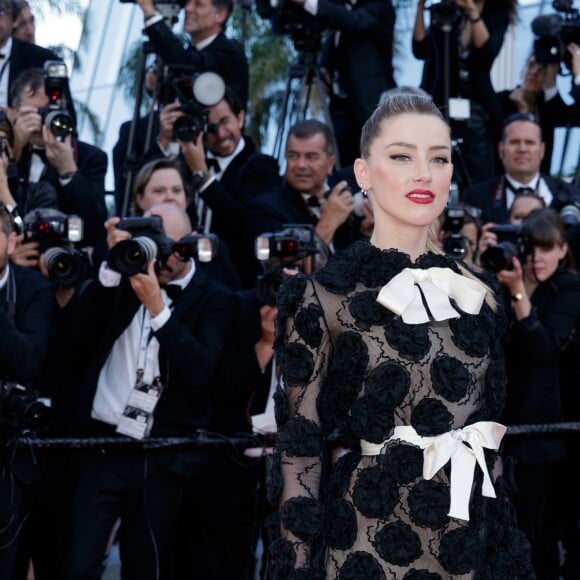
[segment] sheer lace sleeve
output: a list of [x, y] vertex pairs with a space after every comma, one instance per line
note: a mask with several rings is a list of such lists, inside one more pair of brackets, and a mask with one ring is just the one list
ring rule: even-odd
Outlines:
[[276, 400], [276, 409], [278, 428], [272, 478], [272, 502], [279, 511], [279, 537], [272, 545], [272, 559], [275, 578], [289, 578], [293, 568], [305, 568], [313, 571], [318, 567], [316, 554], [323, 522], [323, 508], [318, 499], [326, 462], [325, 440], [317, 407], [317, 400], [331, 348], [331, 342], [313, 282], [305, 277], [297, 276], [283, 286], [279, 296], [279, 312], [276, 347], [276, 359], [281, 371]]

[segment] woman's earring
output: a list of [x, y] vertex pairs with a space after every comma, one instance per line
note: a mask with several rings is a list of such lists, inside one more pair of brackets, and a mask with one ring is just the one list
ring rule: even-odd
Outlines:
[[362, 189], [361, 192], [364, 198], [368, 198], [368, 192], [366, 190]]

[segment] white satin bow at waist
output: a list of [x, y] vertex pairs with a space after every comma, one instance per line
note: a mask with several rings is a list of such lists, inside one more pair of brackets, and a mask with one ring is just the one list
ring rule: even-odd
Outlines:
[[469, 505], [476, 463], [481, 467], [483, 474], [482, 496], [495, 498], [496, 494], [487, 468], [483, 448], [497, 450], [506, 431], [506, 427], [496, 422], [482, 421], [457, 430], [452, 430], [437, 436], [419, 436], [412, 426], [395, 426], [393, 437], [379, 444], [374, 444], [361, 439], [361, 455], [378, 455], [384, 452], [385, 446], [389, 441], [398, 440], [410, 443], [423, 449], [423, 477], [428, 481], [451, 460], [450, 491], [451, 500], [449, 516], [469, 521]]
[[396, 314], [401, 316], [403, 321], [408, 324], [418, 324], [428, 322], [429, 316], [423, 303], [421, 292], [424, 297], [430, 312], [436, 321], [440, 321], [461, 316], [450, 304], [449, 298], [453, 298], [462, 311], [472, 314], [478, 314], [487, 293], [485, 287], [477, 281], [458, 274], [447, 268], [434, 267], [426, 269], [405, 268], [380, 290], [377, 301]]

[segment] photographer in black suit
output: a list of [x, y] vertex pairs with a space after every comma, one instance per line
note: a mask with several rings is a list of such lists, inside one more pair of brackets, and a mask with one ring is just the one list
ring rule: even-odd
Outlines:
[[[366, 202], [359, 192], [353, 195], [348, 179], [348, 172], [334, 173], [334, 167], [336, 159], [332, 129], [314, 118], [296, 122], [289, 130], [285, 149], [286, 163], [285, 179], [283, 184], [257, 197], [250, 205], [250, 212], [244, 235], [244, 248], [253, 247], [253, 241], [262, 233], [281, 231], [286, 224], [313, 224], [318, 252], [315, 257], [315, 269], [321, 267], [335, 250], [342, 249], [363, 236], [362, 230], [362, 207]], [[263, 269], [254, 255], [247, 255], [247, 262], [253, 267], [254, 279]], [[345, 175], [345, 179], [336, 179]]]
[[[26, 403], [36, 400], [35, 381], [40, 375], [44, 365], [50, 337], [53, 330], [55, 312], [53, 293], [50, 285], [38, 272], [11, 264], [9, 258], [16, 244], [16, 235], [11, 214], [4, 205], [0, 203], [0, 379], [2, 383], [0, 390], [0, 439], [13, 440], [22, 434], [32, 435], [37, 425], [31, 408], [27, 409]], [[40, 473], [37, 457], [33, 450], [16, 451], [8, 445], [0, 453], [1, 466], [0, 473], [0, 578], [12, 578], [21, 527], [27, 518], [32, 498], [33, 483]]]
[[508, 213], [515, 196], [520, 192], [534, 192], [542, 198], [547, 206], [560, 211], [564, 206], [580, 203], [580, 188], [559, 179], [553, 178], [541, 172], [540, 168], [545, 152], [541, 126], [533, 114], [517, 113], [507, 118], [504, 127], [502, 139], [498, 146], [499, 155], [504, 168], [504, 174], [473, 185], [464, 191], [464, 203], [482, 209], [481, 219], [484, 224], [488, 222], [503, 223], [508, 222]]
[[145, 20], [144, 30], [158, 54], [167, 66], [192, 66], [191, 74], [211, 71], [220, 75], [228, 86], [232, 87], [240, 97], [245, 109], [248, 98], [249, 69], [243, 46], [238, 41], [226, 37], [224, 31], [233, 7], [232, 0], [188, 0], [185, 4], [184, 30], [191, 36], [191, 44], [185, 49], [166, 23], [161, 13], [157, 11], [153, 0], [135, 0], [143, 12]]
[[503, 115], [492, 84], [490, 72], [496, 58], [502, 47], [508, 26], [516, 20], [517, 0], [450, 0], [430, 6], [430, 23], [428, 28], [425, 24], [426, 0], [418, 0], [412, 40], [413, 55], [424, 63], [421, 87], [433, 96], [435, 103], [444, 110], [451, 122], [453, 138], [463, 140], [460, 147], [461, 159], [455, 159], [456, 177], [462, 191], [467, 186], [498, 173], [495, 161], [495, 145], [500, 138]]
[[243, 227], [248, 217], [248, 204], [259, 195], [281, 184], [279, 163], [273, 156], [258, 152], [250, 137], [244, 134], [245, 110], [237, 94], [230, 88], [226, 88], [223, 99], [209, 108], [207, 132], [199, 134], [195, 140], [174, 140], [174, 126], [176, 121], [184, 116], [178, 104], [168, 104], [161, 112], [160, 121], [161, 127], [158, 142], [145, 158], [162, 155], [168, 156], [179, 155], [186, 163], [192, 175], [192, 182], [197, 186], [197, 199], [188, 205], [188, 212], [192, 221], [200, 224], [204, 231], [214, 233], [225, 241], [244, 288], [253, 288], [256, 273], [252, 270], [248, 271], [247, 254], [253, 251], [253, 242], [247, 245], [242, 241]]
[[394, 78], [393, 55], [393, 44], [396, 14], [391, 0], [290, 0], [304, 8], [306, 15], [314, 14], [318, 27], [331, 30], [324, 43], [319, 64], [330, 89], [329, 109], [337, 142], [341, 167], [351, 165], [359, 154], [360, 129], [376, 107], [383, 92], [396, 86]]
[[[0, 10], [4, 13], [0, 19], [0, 52], [2, 56], [0, 70], [0, 107], [12, 106], [13, 97], [10, 93], [10, 88], [17, 77], [23, 70], [33, 67], [42, 67], [45, 62], [60, 60], [55, 53], [48, 49], [12, 36], [15, 28], [18, 24], [17, 19], [20, 13], [21, 3], [15, 0], [0, 0]], [[67, 93], [70, 98], [70, 93], [67, 85]]]
[[[192, 259], [183, 261], [173, 252], [168, 258], [150, 261], [146, 272], [124, 276], [101, 264], [98, 281], [90, 283], [81, 297], [71, 339], [82, 376], [68, 395], [67, 428], [72, 435], [152, 437], [190, 436], [197, 430], [210, 427], [210, 378], [215, 370], [235, 313], [235, 298], [229, 290], [203, 274]], [[175, 546], [185, 487], [188, 479], [197, 476], [207, 468], [208, 449], [178, 451], [174, 449], [130, 450], [107, 449], [97, 453], [91, 451], [80, 453], [68, 475], [72, 484], [62, 559], [64, 568], [58, 578], [101, 578], [104, 553], [115, 521], [121, 516], [120, 548], [124, 577], [137, 580], [169, 577], [170, 559]], [[145, 216], [161, 216], [166, 237], [177, 241], [192, 232], [187, 214], [172, 203], [153, 206]], [[111, 218], [106, 225], [111, 249], [131, 237], [129, 231], [117, 228], [119, 218]]]
[[69, 135], [62, 139], [55, 136], [44, 122], [41, 112], [50, 102], [45, 90], [45, 70], [33, 68], [22, 72], [12, 85], [11, 92], [16, 112], [16, 118], [13, 127], [19, 147], [14, 153], [20, 179], [24, 182], [48, 181], [56, 189], [59, 209], [66, 214], [77, 214], [83, 218], [85, 226], [85, 243], [91, 247], [95, 241], [104, 237], [103, 224], [107, 217], [107, 211], [105, 203], [105, 178], [108, 162], [106, 153], [99, 148], [77, 139], [75, 135]]

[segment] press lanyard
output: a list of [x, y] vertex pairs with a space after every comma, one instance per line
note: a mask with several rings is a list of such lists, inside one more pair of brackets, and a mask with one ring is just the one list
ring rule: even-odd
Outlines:
[[141, 375], [144, 382], [150, 383], [154, 380], [153, 371], [158, 356], [159, 348], [159, 344], [157, 340], [152, 344], [153, 333], [151, 329], [150, 318], [147, 314], [147, 310], [142, 305], [143, 311], [139, 349], [137, 360], [137, 373]]

